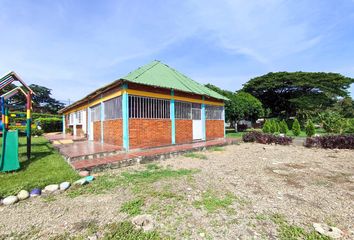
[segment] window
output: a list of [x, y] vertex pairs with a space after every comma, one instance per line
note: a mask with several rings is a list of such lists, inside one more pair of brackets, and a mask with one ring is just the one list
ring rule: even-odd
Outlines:
[[76, 125], [77, 124], [82, 124], [82, 113], [84, 112], [80, 111], [79, 111], [75, 112]]
[[74, 113], [70, 113], [69, 116], [69, 125], [73, 125], [74, 123]]
[[170, 101], [168, 100], [153, 98], [144, 97], [136, 96], [129, 96], [129, 117], [132, 118], [139, 118], [162, 119], [166, 119], [170, 118]]
[[114, 119], [118, 119], [122, 118], [122, 99], [121, 97], [117, 97], [104, 102], [104, 112], [105, 120]]
[[192, 119], [195, 120], [201, 120], [201, 104], [195, 103], [193, 103], [192, 106]]
[[102, 120], [101, 119], [101, 106], [99, 103], [98, 105], [91, 107], [91, 121], [93, 122]]
[[216, 106], [206, 105], [206, 119], [211, 120], [223, 120], [223, 115], [224, 107], [222, 106]]
[[191, 119], [191, 107], [192, 107], [191, 103], [182, 102], [176, 101], [175, 104], [175, 118], [178, 119]]

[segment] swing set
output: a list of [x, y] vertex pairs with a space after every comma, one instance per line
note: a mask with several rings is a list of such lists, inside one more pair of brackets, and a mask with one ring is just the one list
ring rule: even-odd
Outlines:
[[19, 93], [23, 94], [26, 98], [26, 128], [27, 156], [27, 160], [30, 160], [31, 154], [31, 122], [32, 96], [34, 93], [25, 83], [15, 72], [11, 71], [0, 78], [0, 90], [2, 90], [7, 86], [14, 82], [18, 82], [23, 86], [19, 86], [5, 93], [0, 96], [0, 106], [2, 117], [0, 126], [0, 130], [2, 127], [2, 146], [0, 164], [0, 172], [5, 172], [18, 170], [20, 167], [18, 152], [18, 130], [9, 130], [9, 99]]

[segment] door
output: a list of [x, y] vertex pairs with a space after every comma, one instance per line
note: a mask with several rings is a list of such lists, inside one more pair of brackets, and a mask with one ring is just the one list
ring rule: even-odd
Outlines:
[[193, 131], [193, 140], [201, 140], [203, 137], [202, 121], [201, 116], [201, 104], [197, 104], [193, 103], [192, 106], [192, 117], [193, 125], [192, 123]]

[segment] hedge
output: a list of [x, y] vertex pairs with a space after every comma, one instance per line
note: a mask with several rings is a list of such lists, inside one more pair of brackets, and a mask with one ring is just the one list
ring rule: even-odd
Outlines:
[[50, 132], [58, 132], [62, 131], [62, 119], [60, 118], [40, 118], [36, 119], [36, 122], [41, 128], [45, 133]]
[[330, 149], [354, 149], [354, 135], [328, 135], [328, 136], [308, 137], [305, 142], [305, 147], [314, 147]]
[[278, 136], [271, 134], [264, 133], [255, 131], [251, 132], [250, 132], [243, 135], [243, 141], [246, 142], [255, 142], [265, 144], [271, 144], [273, 143], [281, 145], [289, 145], [291, 144], [293, 139], [290, 137], [285, 137], [287, 136], [281, 137], [283, 136]]

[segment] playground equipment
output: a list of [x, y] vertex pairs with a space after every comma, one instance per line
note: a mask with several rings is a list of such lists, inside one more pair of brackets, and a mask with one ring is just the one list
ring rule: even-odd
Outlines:
[[15, 81], [19, 82], [23, 87], [19, 86], [5, 93], [0, 96], [0, 106], [2, 117], [2, 147], [0, 163], [0, 172], [14, 171], [20, 168], [18, 156], [18, 130], [9, 130], [9, 99], [19, 93], [22, 93], [26, 98], [27, 103], [26, 106], [27, 112], [26, 129], [27, 151], [27, 160], [30, 160], [31, 154], [31, 118], [32, 98], [33, 92], [16, 73], [12, 71], [6, 74], [0, 78], [0, 90], [2, 90], [7, 86]]

